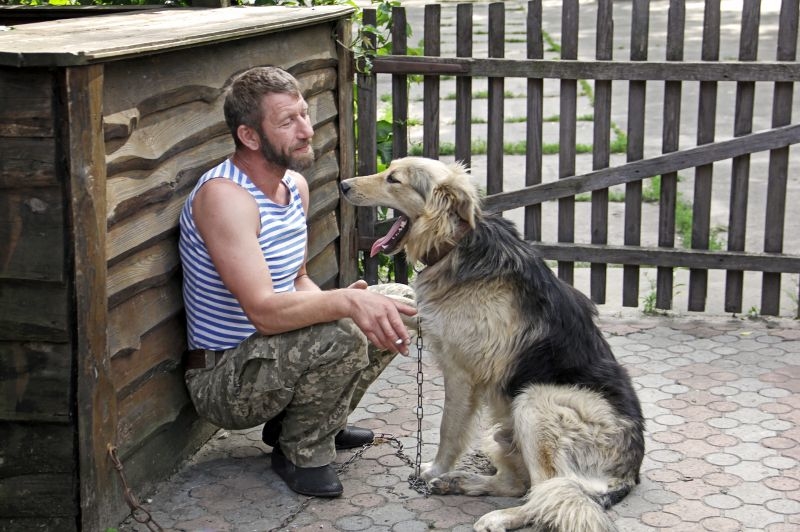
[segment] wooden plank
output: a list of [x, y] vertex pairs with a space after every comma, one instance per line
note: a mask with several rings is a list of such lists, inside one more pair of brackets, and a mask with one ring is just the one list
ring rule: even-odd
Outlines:
[[55, 168], [56, 149], [54, 139], [49, 137], [45, 138], [27, 137], [18, 138], [8, 137], [0, 137], [0, 188], [18, 188], [51, 187], [58, 184]]
[[325, 249], [310, 260], [307, 265], [308, 272], [312, 279], [322, 288], [332, 288], [338, 274], [336, 257], [337, 251], [335, 244], [329, 244]]
[[732, 158], [744, 154], [776, 149], [800, 142], [800, 124], [794, 124], [710, 144], [681, 150], [604, 169], [596, 170], [582, 175], [528, 187], [511, 192], [504, 192], [484, 198], [484, 209], [490, 212], [499, 212], [604, 188], [671, 172], [676, 172], [681, 170]]
[[0, 241], [4, 243], [0, 248], [0, 279], [38, 281], [64, 282], [64, 240], [65, 236], [63, 191], [61, 187], [48, 187], [46, 188], [20, 188], [0, 189]]
[[142, 379], [128, 395], [118, 398], [118, 409], [117, 445], [121, 454], [129, 454], [131, 449], [140, 446], [141, 442], [149, 438], [154, 432], [172, 424], [180, 413], [190, 402], [187, 390], [183, 382], [183, 369], [175, 367], [173, 371], [159, 371], [148, 374], [146, 379]]
[[29, 137], [50, 138], [54, 137], [54, 117], [53, 100], [54, 84], [52, 72], [45, 69], [21, 69], [0, 67], [0, 101], [4, 105], [0, 105], [0, 137]]
[[176, 275], [180, 268], [180, 259], [178, 251], [178, 234], [176, 230], [166, 238], [129, 256], [109, 266], [108, 275], [107, 293], [109, 298], [109, 308], [112, 308], [146, 289], [164, 284], [170, 278]]
[[[141, 336], [139, 348], [120, 353], [111, 360], [111, 368], [115, 378], [114, 383], [118, 398], [130, 396], [146, 380], [154, 374], [166, 373], [176, 370], [181, 365], [182, 355], [187, 348], [186, 321], [182, 312], [163, 321]], [[181, 387], [181, 382], [176, 384]]]
[[[339, 178], [347, 178], [355, 174], [355, 169], [354, 104], [353, 83], [354, 73], [352, 56], [344, 46], [339, 46], [338, 88], [339, 118]], [[348, 202], [339, 201], [339, 218], [340, 228], [338, 277], [333, 284], [337, 286], [348, 286], [356, 280], [358, 252], [355, 247], [356, 227], [355, 228], [356, 208]], [[337, 27], [338, 42], [347, 43], [352, 42], [352, 33], [350, 21], [340, 21]]]
[[23, 517], [42, 518], [44, 513], [47, 517], [76, 517], [77, 509], [75, 502], [75, 479], [73, 474], [37, 474], [33, 473], [7, 478], [0, 478], [0, 518], [7, 517]]
[[[312, 146], [317, 157], [322, 158], [325, 154], [330, 153], [335, 151], [339, 144], [338, 127], [336, 122], [328, 122], [315, 130], [314, 136], [312, 142]], [[320, 168], [324, 170], [330, 171], [331, 167], [326, 169]], [[323, 179], [323, 182], [327, 182], [327, 179]], [[315, 183], [316, 186], [323, 183]]]
[[148, 289], [119, 304], [108, 312], [108, 351], [110, 358], [122, 355], [141, 349], [141, 337], [161, 324], [180, 314], [183, 310], [182, 288], [178, 278], [170, 278], [166, 284]]
[[25, 475], [32, 472], [51, 475], [57, 474], [76, 475], [74, 456], [74, 427], [64, 422], [46, 422], [34, 423], [5, 421], [0, 421], [0, 431], [3, 435], [3, 460], [0, 464], [0, 478], [5, 479]]
[[233, 142], [229, 134], [225, 133], [203, 140], [198, 139], [198, 143], [193, 146], [187, 146], [150, 169], [126, 171], [116, 174], [108, 174], [107, 190], [108, 226], [113, 227], [125, 219], [139, 215], [143, 210], [167, 201], [176, 196], [184, 197], [193, 188], [200, 176], [230, 155], [233, 147]]
[[[505, 100], [503, 75], [488, 78], [487, 122], [486, 185], [487, 193], [492, 194], [502, 192], [504, 181], [503, 166], [504, 152], [504, 110]], [[505, 34], [505, 5], [501, 2], [493, 2], [488, 5], [488, 55], [492, 58], [500, 58], [504, 56]]]
[[[708, 249], [709, 244], [713, 171], [713, 165], [700, 165], [695, 169], [692, 211], [691, 247], [695, 249]], [[713, 142], [715, 134], [717, 91], [717, 83], [713, 81], [700, 82], [699, 95], [697, 137], [698, 146]], [[704, 61], [717, 61], [719, 57], [720, 37], [720, 0], [710, 0], [705, 3], [703, 40], [701, 56]], [[707, 292], [707, 272], [699, 269], [693, 269], [689, 275], [688, 311], [704, 311]]]
[[24, 341], [65, 342], [69, 340], [68, 292], [66, 284], [38, 282], [34, 283], [11, 280], [0, 280], [0, 292], [4, 295], [0, 300], [0, 341]]
[[335, 121], [338, 115], [337, 105], [335, 96], [332, 91], [326, 91], [306, 98], [309, 106], [309, 116], [315, 131], [325, 124], [330, 123]]
[[[745, 247], [749, 186], [750, 155], [744, 155], [733, 159], [732, 166], [727, 249], [731, 251], [743, 251]], [[743, 3], [739, 52], [739, 61], [753, 61], [757, 60], [761, 0], [748, 0]], [[752, 128], [754, 108], [755, 82], [739, 82], [737, 85], [733, 136], [740, 136], [751, 132]], [[726, 275], [724, 306], [725, 312], [742, 313], [744, 272], [729, 270]]]
[[[561, 80], [560, 85], [559, 144], [559, 167], [558, 171], [559, 179], [575, 176], [576, 151], [577, 80]], [[566, 60], [577, 59], [579, 26], [579, 4], [577, 0], [569, 0], [562, 3], [562, 27], [561, 58]], [[575, 206], [574, 197], [565, 197], [558, 200], [558, 226], [557, 237], [559, 242], [574, 242], [575, 232], [574, 226]], [[558, 277], [570, 284], [574, 284], [574, 264], [564, 261], [558, 263]]]
[[[408, 109], [409, 105], [408, 88], [408, 77], [404, 75], [392, 75], [392, 134], [391, 159], [408, 156]], [[407, 51], [407, 32], [408, 24], [405, 9], [395, 5], [392, 9], [392, 19], [391, 23], [392, 55], [405, 55]], [[408, 284], [406, 253], [402, 252], [392, 258], [395, 268], [401, 274], [395, 281]]]
[[[469, 168], [471, 167], [472, 121], [472, 78], [460, 76], [456, 79], [455, 144], [455, 158]], [[470, 57], [473, 52], [473, 4], [462, 3], [457, 5], [456, 12], [456, 56], [461, 57]]]
[[[393, 120], [392, 127], [392, 159], [404, 157], [408, 154], [407, 140], [408, 136], [408, 107], [409, 103], [408, 88], [408, 77], [402, 74], [392, 75], [391, 82], [392, 116]], [[392, 6], [391, 41], [393, 55], [404, 55], [408, 52], [407, 41], [407, 31], [408, 25], [405, 8], [398, 6]]]
[[[596, 80], [594, 86], [594, 105], [592, 169], [608, 168], [610, 160], [612, 85], [611, 81], [603, 80]], [[599, 0], [596, 28], [596, 59], [605, 61], [613, 59], [613, 3], [609, 0]], [[608, 188], [592, 192], [591, 201], [591, 243], [596, 244], [606, 244], [608, 240]], [[603, 304], [606, 300], [606, 275], [607, 265], [593, 262], [590, 266], [590, 297], [596, 303]]]
[[330, 212], [309, 226], [309, 236], [308, 257], [310, 259], [321, 253], [324, 248], [335, 241], [339, 237], [339, 233], [336, 212]]
[[229, 135], [229, 131], [223, 121], [217, 104], [210, 105], [202, 101], [194, 101], [171, 108], [170, 113], [157, 113], [153, 115], [144, 115], [139, 118], [138, 125], [131, 133], [124, 143], [106, 157], [107, 172], [110, 176], [128, 172], [151, 170], [182, 151], [200, 143], [211, 137]]
[[[661, 186], [659, 194], [659, 210], [658, 243], [659, 247], [673, 248], [675, 243], [678, 174], [674, 172], [661, 173]], [[662, 153], [670, 153], [679, 150], [682, 83], [679, 81], [666, 81], [664, 89], [664, 103], [662, 137]], [[685, 3], [681, 0], [670, 0], [669, 10], [666, 59], [672, 61], [682, 61], [684, 53]], [[673, 304], [673, 293], [674, 277], [672, 268], [658, 268], [656, 280], [656, 307], [662, 309], [671, 309]]]
[[[62, 343], [30, 342], [4, 342], [0, 354], [0, 419], [22, 421], [53, 422], [67, 422], [71, 420], [72, 406], [72, 365], [71, 350], [68, 344]], [[6, 465], [10, 457], [5, 456], [5, 462], [0, 463], [0, 478], [7, 468], [14, 465]], [[11, 452], [10, 447], [4, 447], [3, 454]], [[9, 445], [13, 445], [15, 440], [7, 440]], [[35, 468], [28, 471], [45, 471]]]
[[150, 436], [139, 443], [138, 447], [132, 448], [120, 453], [120, 457], [124, 464], [127, 480], [134, 493], [152, 493], [160, 480], [168, 476], [176, 470], [182, 462], [196, 451], [216, 432], [217, 428], [198, 418], [196, 412], [191, 404], [187, 404], [170, 423], [153, 432]]
[[[786, 206], [785, 199], [788, 173], [789, 151], [786, 147], [772, 151], [769, 158], [764, 246], [765, 252], [782, 252]], [[797, 41], [799, 0], [785, 0], [781, 6], [780, 20], [778, 32], [778, 41], [777, 60], [782, 61], [795, 61]], [[773, 127], [790, 123], [794, 86], [790, 83], [776, 83], [773, 92], [773, 104], [772, 121]], [[779, 311], [781, 284], [781, 278], [779, 274], [764, 273], [762, 280], [761, 305], [760, 313], [767, 315], [777, 315]]]
[[184, 195], [174, 195], [166, 201], [145, 207], [134, 217], [127, 218], [110, 227], [107, 232], [106, 245], [106, 254], [109, 261], [113, 263], [154, 243], [161, 239], [166, 238], [178, 225], [179, 215], [185, 201]]
[[339, 203], [340, 195], [338, 183], [334, 180], [316, 188], [310, 199], [309, 212], [307, 216], [308, 223], [313, 223], [317, 220], [327, 215], [335, 210]]
[[[542, 79], [528, 78], [527, 83], [526, 107], [528, 119], [526, 130], [525, 186], [539, 185], [542, 181], [543, 133], [543, 102], [544, 92]], [[527, 58], [532, 59], [541, 59], [544, 52], [542, 30], [542, 6], [540, 1], [530, 0], [528, 4], [527, 25]], [[537, 241], [542, 239], [542, 214], [540, 205], [525, 206], [524, 217], [524, 234], [526, 239]]]
[[106, 258], [106, 181], [102, 122], [103, 66], [91, 66], [63, 69], [63, 99], [67, 118], [64, 132], [68, 148], [68, 191], [71, 202], [69, 223], [74, 265], [74, 347], [77, 354], [77, 409], [80, 473], [81, 524], [84, 529], [98, 529], [116, 516], [120, 504], [116, 472], [107, 458], [107, 443], [115, 441], [116, 403], [107, 355], [107, 298], [105, 292], [107, 281]]
[[[304, 172], [304, 175], [308, 183], [310, 191], [312, 195], [317, 188], [333, 181], [337, 181], [340, 175], [340, 163], [337, 157], [337, 150], [333, 149], [322, 154], [317, 157], [314, 165], [310, 171]], [[338, 144], [338, 136], [336, 140]]]
[[791, 82], [800, 80], [800, 64], [771, 61], [761, 61], [754, 63], [735, 61], [719, 61], [715, 62], [687, 61], [677, 64], [666, 61], [649, 60], [644, 62], [618, 60], [605, 62], [586, 60], [548, 60], [441, 57], [411, 56], [398, 57], [383, 56], [373, 59], [373, 72], [383, 74], [397, 74], [448, 75], [482, 77], [503, 77], [562, 79], [592, 79], [630, 81], [638, 80], [673, 81], [742, 81]]
[[80, 18], [22, 25], [11, 32], [0, 33], [0, 65], [19, 67], [44, 66], [76, 66], [114, 59], [122, 59], [182, 48], [194, 47], [279, 32], [285, 35], [292, 30], [347, 18], [354, 12], [354, 7], [329, 5], [306, 10], [299, 17], [296, 9], [274, 6], [263, 8], [243, 8], [233, 7], [209, 10], [198, 9], [182, 10], [179, 16], [171, 9], [105, 16], [101, 26], [94, 17]]
[[[377, 135], [376, 127], [377, 119], [377, 82], [374, 69], [368, 72], [363, 71], [363, 64], [357, 78], [358, 137], [357, 142], [358, 147], [357, 172], [359, 176], [374, 174], [377, 169], [377, 161], [376, 157], [377, 145], [376, 141]], [[358, 238], [374, 236], [374, 227], [376, 220], [376, 208], [362, 208], [357, 208], [357, 226]], [[378, 282], [378, 257], [364, 257], [364, 279], [372, 285]], [[364, 9], [362, 16], [362, 32], [364, 27], [376, 27], [376, 9]], [[364, 31], [362, 38], [366, 50], [375, 50], [375, 35]]]
[[[439, 158], [440, 92], [440, 82], [438, 76], [425, 76], [423, 80], [423, 155], [432, 158]], [[437, 56], [441, 53], [440, 42], [441, 4], [426, 4], [424, 8], [424, 38], [423, 43], [425, 56]]]
[[683, 267], [724, 270], [737, 270], [794, 273], [800, 273], [800, 256], [784, 255], [765, 253], [695, 250], [688, 250], [673, 248], [560, 243], [546, 243], [532, 242], [533, 246], [543, 258], [550, 260], [581, 261], [595, 261], [617, 264], [630, 264], [667, 267]]
[[[627, 123], [628, 121], [626, 157], [627, 162], [642, 160], [644, 151], [644, 132], [646, 101], [646, 81], [631, 81], [629, 85]], [[626, 184], [625, 191], [624, 244], [638, 246], [641, 240], [641, 224], [642, 181], [634, 181]], [[630, 60], [635, 61], [646, 61], [649, 35], [649, 0], [634, 0], [632, 10], [631, 45]], [[632, 307], [638, 306], [639, 290], [639, 268], [635, 265], [624, 265], [622, 305]]]
[[4, 518], [0, 515], [0, 527], [5, 532], [29, 532], [33, 530], [57, 530], [60, 532], [67, 532], [78, 531], [76, 520], [73, 516], [67, 517], [57, 517], [49, 518], [45, 517], [23, 518], [16, 517]]

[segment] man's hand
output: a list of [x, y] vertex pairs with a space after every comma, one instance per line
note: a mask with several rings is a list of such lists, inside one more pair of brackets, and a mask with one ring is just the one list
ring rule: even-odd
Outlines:
[[350, 316], [366, 336], [369, 341], [378, 348], [407, 355], [410, 341], [408, 331], [403, 322], [402, 315], [414, 316], [417, 310], [412, 306], [386, 296], [368, 291], [366, 282], [360, 279], [348, 287], [351, 309]]

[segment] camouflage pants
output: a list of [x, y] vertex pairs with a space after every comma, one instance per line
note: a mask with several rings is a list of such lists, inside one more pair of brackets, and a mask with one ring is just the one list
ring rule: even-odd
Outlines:
[[[335, 457], [334, 435], [345, 426], [347, 417], [355, 408], [367, 389], [394, 357], [394, 353], [379, 350], [368, 344], [365, 336], [349, 318], [334, 322], [318, 324], [281, 334], [269, 336], [254, 334], [236, 347], [226, 351], [215, 368], [187, 370], [186, 383], [195, 407], [200, 415], [220, 427], [231, 429], [249, 428], [263, 423], [285, 411], [280, 438], [281, 449], [292, 462], [301, 467], [315, 467], [331, 463]], [[374, 291], [414, 302], [413, 290], [406, 285], [385, 284], [368, 287]]]

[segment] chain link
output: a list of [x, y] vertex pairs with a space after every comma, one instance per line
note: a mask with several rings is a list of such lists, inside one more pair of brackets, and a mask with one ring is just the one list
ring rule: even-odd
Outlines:
[[124, 498], [130, 509], [130, 516], [139, 523], [144, 525], [150, 530], [154, 532], [163, 532], [163, 528], [154, 520], [152, 516], [146, 509], [142, 507], [135, 495], [128, 485], [126, 478], [123, 472], [123, 465], [118, 456], [117, 448], [109, 443], [107, 446], [108, 453], [111, 460], [118, 473], [124, 489], [123, 494]]

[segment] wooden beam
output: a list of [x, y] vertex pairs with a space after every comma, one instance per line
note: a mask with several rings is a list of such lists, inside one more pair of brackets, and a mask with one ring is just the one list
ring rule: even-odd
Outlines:
[[611, 168], [601, 169], [577, 176], [564, 178], [554, 182], [550, 182], [487, 196], [484, 200], [484, 209], [490, 212], [499, 212], [617, 185], [715, 162], [728, 159], [745, 154], [781, 148], [800, 142], [800, 123], [742, 136], [728, 140], [699, 146], [625, 164]]
[[611, 61], [480, 58], [421, 56], [402, 57], [394, 56], [373, 57], [373, 71], [378, 74], [461, 75], [468, 76], [535, 78], [550, 79], [567, 79], [691, 81], [746, 81], [791, 82], [800, 81], [800, 62], [761, 61], [757, 63], [742, 61], [721, 61], [715, 62], [689, 61], [678, 63], [671, 61]]
[[116, 395], [110, 372], [110, 363], [107, 353], [107, 332], [106, 193], [105, 151], [102, 125], [103, 65], [63, 69], [64, 130], [62, 143], [66, 160], [68, 196], [71, 200], [68, 223], [72, 237], [74, 309], [73, 355], [77, 360], [77, 414], [80, 474], [81, 529], [100, 530], [119, 516], [120, 494], [116, 488], [116, 472], [107, 455], [107, 444], [115, 442], [117, 414]]

